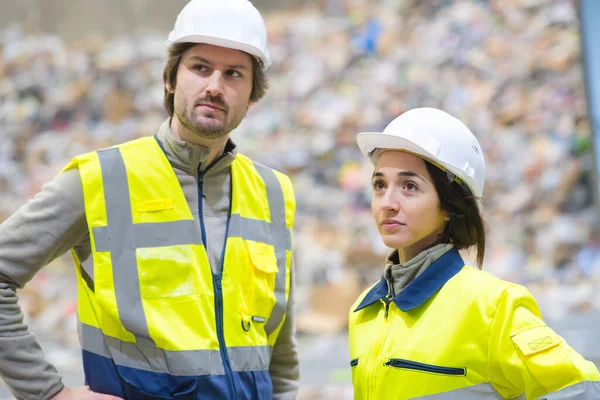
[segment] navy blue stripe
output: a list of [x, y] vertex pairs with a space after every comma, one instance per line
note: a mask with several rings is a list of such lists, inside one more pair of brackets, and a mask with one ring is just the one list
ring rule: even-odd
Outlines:
[[111, 359], [83, 350], [82, 355], [83, 366], [87, 384], [93, 392], [111, 395], [123, 398], [124, 396], [119, 376], [118, 376], [114, 362]]
[[[179, 400], [191, 399], [196, 400], [231, 399], [227, 380], [225, 375], [193, 377], [174, 376], [167, 374], [139, 370], [127, 367], [116, 366], [111, 359], [85, 351], [83, 351], [83, 361], [86, 383], [94, 392], [116, 396], [129, 400], [168, 399], [175, 398]], [[233, 372], [233, 378], [239, 391], [237, 393], [239, 400], [255, 400], [272, 399], [273, 395], [272, 382], [268, 371], [247, 371], [243, 372]]]

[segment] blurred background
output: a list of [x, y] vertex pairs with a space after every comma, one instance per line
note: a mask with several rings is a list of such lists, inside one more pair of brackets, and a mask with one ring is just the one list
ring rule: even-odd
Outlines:
[[[478, 137], [486, 155], [487, 177], [484, 198], [488, 240], [484, 269], [504, 279], [525, 285], [537, 299], [545, 319], [577, 350], [600, 365], [600, 238], [597, 161], [600, 129], [600, 0], [255, 0], [267, 22], [273, 66], [269, 71], [271, 88], [232, 135], [244, 154], [291, 175], [298, 200], [295, 246], [297, 273], [298, 330], [301, 347], [302, 399], [352, 399], [346, 339], [347, 310], [362, 290], [380, 278], [388, 249], [383, 246], [370, 216], [370, 166], [362, 159], [354, 141], [357, 132], [382, 128], [405, 110], [426, 105], [443, 109], [465, 122]], [[0, 222], [38, 192], [75, 155], [154, 133], [164, 118], [162, 73], [166, 59], [165, 40], [185, 0], [21, 0], [0, 2]], [[76, 328], [76, 293], [74, 266], [68, 254], [41, 271], [19, 294], [29, 327], [40, 339], [49, 359], [60, 369], [69, 385], [83, 384]], [[12, 398], [0, 382], [0, 398]]]

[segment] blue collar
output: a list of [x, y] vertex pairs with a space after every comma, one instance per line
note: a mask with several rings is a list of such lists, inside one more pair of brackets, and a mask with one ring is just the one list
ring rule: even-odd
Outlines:
[[[460, 271], [464, 267], [465, 263], [457, 250], [453, 248], [437, 260], [432, 263], [422, 274], [415, 279], [398, 294], [392, 299], [399, 309], [405, 312], [410, 310], [422, 304], [426, 301], [442, 287], [446, 282]], [[368, 306], [373, 304], [386, 297], [388, 293], [388, 286], [386, 280], [382, 277], [380, 281], [370, 290], [359, 305], [354, 311], [356, 312]]]

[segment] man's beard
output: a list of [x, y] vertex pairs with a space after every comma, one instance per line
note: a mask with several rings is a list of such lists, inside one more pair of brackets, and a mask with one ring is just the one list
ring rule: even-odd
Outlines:
[[[185, 100], [181, 107], [176, 107], [175, 114], [185, 129], [192, 134], [199, 137], [209, 139], [216, 139], [227, 135], [239, 125], [245, 116], [247, 109], [241, 110], [234, 114], [231, 121], [227, 124], [227, 118], [228, 114], [231, 110], [221, 98], [208, 95], [196, 102], [194, 108], [188, 113], [186, 112], [188, 108]], [[225, 111], [215, 110], [215, 113], [223, 113], [223, 124], [216, 124], [204, 123], [198, 120], [197, 115], [199, 111], [197, 107], [203, 103], [213, 104], [225, 110]]]

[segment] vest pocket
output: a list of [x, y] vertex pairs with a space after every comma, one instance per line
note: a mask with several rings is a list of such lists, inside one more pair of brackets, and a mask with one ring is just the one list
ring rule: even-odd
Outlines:
[[425, 364], [413, 361], [401, 359], [390, 358], [384, 365], [389, 367], [425, 372], [432, 373], [442, 375], [465, 376], [467, 371], [466, 368], [448, 367], [438, 366], [429, 364]]
[[275, 282], [278, 271], [277, 261], [273, 246], [263, 243], [249, 241], [245, 241], [246, 248], [248, 252], [250, 266], [247, 277], [248, 281], [242, 291], [242, 300], [244, 303], [242, 306], [242, 312], [247, 315], [253, 324], [263, 324], [268, 320], [271, 311], [275, 303]]

